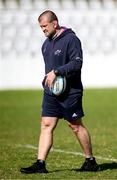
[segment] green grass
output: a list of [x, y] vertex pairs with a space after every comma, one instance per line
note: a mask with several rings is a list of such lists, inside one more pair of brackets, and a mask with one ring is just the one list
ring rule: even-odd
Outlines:
[[[77, 172], [74, 170], [80, 167], [84, 160], [84, 157], [72, 154], [61, 153], [52, 151], [49, 155], [47, 161], [47, 169], [51, 172], [48, 174], [35, 174], [29, 175], [21, 174], [19, 170], [21, 166], [22, 167], [29, 166], [36, 160], [37, 150], [35, 149], [26, 148], [25, 145], [29, 144], [38, 147], [38, 139], [40, 128], [40, 118], [42, 95], [42, 91], [36, 90], [33, 91], [29, 90], [23, 91], [0, 91], [0, 179], [61, 179], [59, 180], [70, 179], [117, 179], [117, 161], [98, 159], [97, 160], [102, 170], [99, 172], [89, 172], [85, 173]], [[85, 124], [89, 129], [92, 136], [93, 151], [95, 156], [99, 156], [108, 158], [113, 159], [111, 158], [117, 159], [117, 89], [86, 89], [84, 92], [84, 97], [83, 102], [85, 114], [84, 120]], [[57, 127], [55, 131], [54, 142], [54, 148], [61, 149], [65, 151], [82, 152], [82, 151], [79, 145], [71, 131], [68, 127], [66, 121], [60, 120]]]

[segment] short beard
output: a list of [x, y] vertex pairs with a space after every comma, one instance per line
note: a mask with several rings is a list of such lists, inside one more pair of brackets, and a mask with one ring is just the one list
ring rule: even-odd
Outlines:
[[48, 37], [51, 41], [54, 37], [56, 33], [56, 31], [55, 31], [51, 33]]

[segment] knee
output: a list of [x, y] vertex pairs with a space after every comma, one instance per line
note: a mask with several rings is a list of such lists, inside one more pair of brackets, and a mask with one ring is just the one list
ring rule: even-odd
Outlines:
[[46, 119], [42, 119], [41, 124], [41, 130], [49, 131], [53, 131], [56, 125], [56, 124], [51, 121], [52, 120]]
[[73, 122], [69, 122], [68, 125], [73, 131], [73, 132], [77, 133], [82, 130], [83, 126], [82, 122], [80, 121], [75, 122], [77, 121]]
[[41, 130], [49, 130], [53, 129], [53, 128], [50, 122], [48, 122], [44, 121], [44, 123], [42, 120], [41, 125]]
[[80, 128], [79, 125], [75, 125], [70, 123], [68, 125], [72, 130], [74, 133], [78, 133]]

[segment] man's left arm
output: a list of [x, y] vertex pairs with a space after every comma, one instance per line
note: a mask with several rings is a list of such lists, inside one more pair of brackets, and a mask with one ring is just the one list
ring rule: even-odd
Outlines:
[[56, 75], [60, 75], [68, 77], [73, 75], [77, 72], [81, 70], [83, 61], [82, 53], [82, 49], [80, 40], [75, 36], [69, 41], [68, 47], [68, 51], [67, 51], [69, 59], [69, 62], [66, 64], [57, 68], [56, 70], [55, 68], [55, 73]]

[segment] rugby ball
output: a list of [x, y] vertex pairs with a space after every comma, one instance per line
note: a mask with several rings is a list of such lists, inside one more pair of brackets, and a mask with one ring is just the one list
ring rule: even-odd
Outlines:
[[66, 86], [66, 78], [61, 76], [56, 76], [55, 81], [54, 79], [51, 89], [50, 87], [50, 91], [53, 92], [51, 93], [57, 96], [61, 95], [65, 90]]

